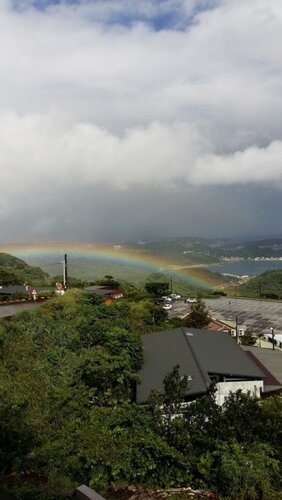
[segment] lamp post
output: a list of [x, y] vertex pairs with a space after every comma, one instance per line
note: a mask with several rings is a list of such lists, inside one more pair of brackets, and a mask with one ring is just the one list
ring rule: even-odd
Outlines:
[[275, 350], [275, 338], [274, 329], [272, 326], [270, 329], [272, 337], [272, 350]]
[[236, 316], [236, 343], [239, 344], [239, 329], [238, 320], [238, 316]]

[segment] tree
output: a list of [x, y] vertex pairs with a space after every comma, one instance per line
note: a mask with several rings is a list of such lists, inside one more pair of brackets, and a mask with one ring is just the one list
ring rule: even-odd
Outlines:
[[[67, 282], [68, 289], [69, 288], [83, 288], [86, 286], [86, 282], [85, 281], [75, 277], [69, 276]], [[54, 287], [57, 282], [62, 282], [62, 277], [61, 275], [57, 275], [57, 276], [52, 277], [51, 283]]]
[[240, 343], [243, 345], [249, 346], [253, 346], [256, 344], [257, 338], [253, 333], [253, 332], [246, 330], [243, 336], [241, 337], [240, 338]]
[[171, 372], [166, 375], [163, 382], [164, 388], [164, 404], [170, 406], [174, 408], [183, 402], [188, 389], [188, 376], [180, 376], [179, 371], [179, 365], [176, 365]]
[[211, 318], [210, 317], [208, 309], [204, 301], [200, 298], [199, 297], [196, 303], [191, 305], [191, 311], [189, 315], [185, 320], [185, 326], [189, 327], [194, 328], [202, 329], [208, 326], [209, 323]]
[[169, 291], [169, 283], [165, 282], [149, 282], [145, 284], [145, 289], [148, 293], [153, 295], [155, 296], [166, 295]]
[[276, 488], [279, 487], [279, 463], [277, 459], [273, 458], [273, 451], [270, 446], [262, 443], [252, 443], [248, 446], [242, 446], [237, 441], [232, 440], [225, 443], [219, 443], [216, 450], [211, 455], [212, 463], [211, 463], [209, 480], [213, 482], [216, 486], [217, 492], [225, 498], [232, 500], [237, 500], [276, 499], [281, 497]]
[[105, 275], [103, 279], [95, 281], [97, 285], [106, 286], [114, 288], [118, 288], [120, 287], [120, 283], [116, 280], [114, 278], [112, 275]]

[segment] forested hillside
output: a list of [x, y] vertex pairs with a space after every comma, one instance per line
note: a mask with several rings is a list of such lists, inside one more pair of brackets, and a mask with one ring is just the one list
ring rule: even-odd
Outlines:
[[[7, 476], [10, 472], [32, 471], [50, 485], [62, 487], [85, 483], [101, 492], [105, 492], [109, 485], [119, 483], [143, 485], [152, 488], [187, 486], [211, 490], [227, 499], [281, 499], [281, 478], [282, 432], [281, 427], [282, 405], [281, 399], [275, 398], [259, 403], [240, 393], [230, 396], [222, 409], [215, 404], [213, 392], [191, 405], [182, 413], [180, 404], [187, 381], [179, 377], [177, 367], [165, 379], [164, 394], [153, 394], [144, 405], [134, 404], [134, 388], [139, 379], [138, 371], [142, 363], [143, 353], [140, 334], [179, 325], [180, 319], [168, 320], [165, 311], [147, 299], [141, 300], [136, 292], [135, 299], [104, 305], [99, 297], [76, 289], [41, 305], [39, 309], [19, 314], [9, 322], [0, 324], [0, 476]], [[19, 493], [19, 486], [15, 486], [18, 492], [17, 498], [40, 498], [27, 493]]]
[[38, 267], [34, 267], [29, 265], [24, 261], [9, 254], [4, 253], [0, 253], [0, 286], [11, 285], [21, 285], [25, 283], [31, 283], [34, 285], [42, 285], [47, 284], [48, 274], [44, 272]]
[[278, 299], [282, 299], [282, 269], [267, 271], [260, 275], [252, 278], [245, 283], [239, 286], [239, 294], [244, 296], [251, 297], [256, 297]]

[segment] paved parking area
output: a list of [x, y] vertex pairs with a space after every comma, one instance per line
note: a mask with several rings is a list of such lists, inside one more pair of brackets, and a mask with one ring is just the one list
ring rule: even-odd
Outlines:
[[[212, 316], [219, 320], [231, 321], [235, 322], [237, 315], [239, 324], [244, 324], [253, 331], [259, 333], [270, 333], [270, 327], [273, 327], [276, 332], [282, 333], [282, 302], [263, 301], [246, 299], [222, 297], [218, 299], [205, 299], [205, 303], [209, 308]], [[189, 313], [190, 306], [182, 301], [174, 302], [171, 315], [176, 316], [183, 316]]]
[[213, 315], [218, 319], [235, 321], [237, 315], [239, 324], [245, 324], [255, 332], [260, 333], [270, 333], [270, 327], [273, 327], [276, 332], [282, 332], [282, 302], [264, 301], [234, 298], [230, 299], [225, 297], [218, 299], [209, 299], [205, 301]]

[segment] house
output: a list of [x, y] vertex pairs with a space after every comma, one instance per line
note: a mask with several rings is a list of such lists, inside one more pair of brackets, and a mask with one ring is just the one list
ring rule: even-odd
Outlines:
[[102, 295], [104, 299], [104, 302], [108, 303], [114, 300], [120, 299], [124, 297], [124, 292], [120, 289], [112, 289], [112, 288], [108, 286], [97, 285], [93, 285], [85, 288], [85, 291], [92, 293], [95, 293], [99, 295]]
[[[236, 337], [236, 322], [234, 321], [227, 321], [220, 320], [213, 318], [211, 318], [211, 320], [207, 327], [208, 330], [229, 333], [231, 336]], [[238, 324], [237, 327], [238, 331], [238, 335], [239, 337], [244, 336], [245, 333], [247, 329], [247, 326], [243, 324]]]
[[241, 347], [251, 359], [264, 374], [264, 390], [262, 395], [265, 396], [282, 393], [282, 350], [275, 350], [252, 346], [242, 346]]
[[139, 373], [141, 382], [136, 389], [136, 402], [142, 402], [146, 400], [152, 390], [163, 391], [163, 379], [175, 366], [179, 364], [179, 375], [188, 377], [188, 390], [184, 401], [190, 401], [205, 394], [212, 381], [216, 380], [218, 404], [222, 404], [226, 396], [230, 393], [240, 389], [244, 392], [249, 392], [257, 398], [263, 390], [263, 380], [265, 375], [260, 369], [236, 343], [236, 342], [228, 333], [214, 332], [206, 330], [199, 330], [180, 327], [180, 328], [143, 335], [142, 340], [144, 348], [144, 363]]
[[54, 287], [47, 286], [37, 286], [35, 287], [27, 285], [8, 285], [6, 286], [0, 286], [0, 299], [1, 301], [1, 297], [7, 297], [7, 298], [11, 297], [16, 294], [20, 294], [24, 297], [25, 296], [26, 298], [31, 297], [33, 289], [34, 291], [35, 289], [37, 293], [44, 292], [49, 292], [50, 294], [54, 291]]

